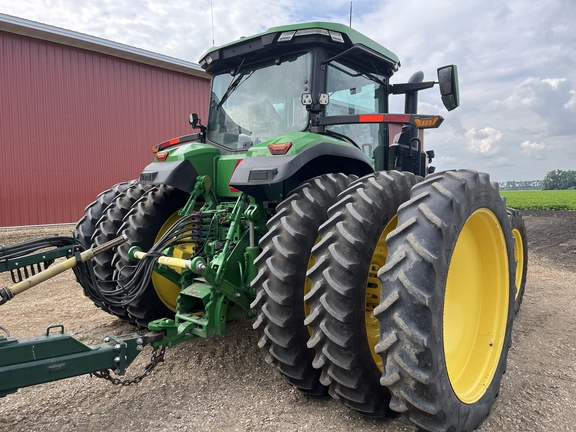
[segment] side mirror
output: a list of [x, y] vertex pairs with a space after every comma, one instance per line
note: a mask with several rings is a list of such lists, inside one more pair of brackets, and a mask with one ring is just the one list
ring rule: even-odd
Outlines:
[[460, 105], [459, 93], [457, 65], [448, 65], [437, 69], [437, 71], [442, 101], [447, 110], [450, 111], [456, 108]]
[[193, 113], [189, 115], [189, 122], [192, 127], [192, 128], [196, 129], [198, 128], [201, 121], [196, 113]]

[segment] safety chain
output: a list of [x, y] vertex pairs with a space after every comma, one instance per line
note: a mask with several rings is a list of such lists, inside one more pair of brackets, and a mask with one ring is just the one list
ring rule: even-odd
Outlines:
[[104, 370], [90, 373], [90, 375], [98, 378], [102, 378], [111, 382], [112, 384], [117, 385], [127, 386], [141, 382], [144, 378], [151, 374], [158, 364], [164, 362], [164, 356], [166, 347], [164, 344], [162, 347], [153, 349], [150, 363], [146, 366], [144, 371], [141, 375], [136, 377], [132, 379], [124, 379], [117, 378], [112, 376], [109, 369]]

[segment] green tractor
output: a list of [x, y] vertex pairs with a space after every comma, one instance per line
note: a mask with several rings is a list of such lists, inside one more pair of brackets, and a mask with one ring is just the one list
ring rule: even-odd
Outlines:
[[[196, 133], [170, 140], [153, 147], [154, 158], [137, 180], [119, 184], [100, 194], [77, 225], [78, 241], [84, 249], [104, 245], [121, 235], [128, 240], [113, 250], [109, 248], [75, 271], [86, 295], [99, 307], [121, 319], [161, 334], [154, 346], [170, 346], [193, 338], [225, 335], [228, 321], [253, 318], [266, 357], [292, 385], [309, 394], [330, 394], [352, 408], [371, 416], [384, 416], [391, 410], [402, 413], [411, 423], [425, 430], [472, 430], [485, 418], [497, 394], [510, 346], [513, 317], [523, 293], [527, 265], [525, 229], [519, 212], [507, 209], [489, 175], [465, 169], [436, 173], [430, 164], [435, 152], [423, 148], [423, 129], [439, 127], [442, 116], [417, 114], [418, 92], [438, 84], [445, 107], [450, 111], [459, 105], [457, 69], [454, 65], [438, 68], [438, 81], [424, 81], [420, 71], [406, 83], [392, 84], [389, 80], [401, 64], [394, 53], [349, 27], [331, 23], [316, 22], [278, 27], [207, 51], [199, 63], [213, 77], [206, 125], [193, 113], [189, 120]], [[405, 113], [389, 114], [389, 95], [405, 94]]]

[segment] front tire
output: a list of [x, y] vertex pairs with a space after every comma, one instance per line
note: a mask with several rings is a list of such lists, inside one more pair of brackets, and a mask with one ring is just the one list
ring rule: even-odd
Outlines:
[[307, 313], [303, 295], [310, 289], [306, 277], [306, 271], [310, 264], [311, 250], [318, 238], [318, 228], [326, 219], [326, 211], [336, 200], [339, 193], [347, 187], [351, 179], [343, 174], [327, 174], [308, 181], [297, 188], [283, 201], [277, 207], [275, 216], [270, 219], [267, 225], [269, 230], [260, 241], [262, 252], [254, 262], [258, 272], [251, 285], [256, 288], [256, 297], [251, 306], [257, 310], [258, 314], [254, 326], [262, 335], [258, 345], [266, 351], [266, 361], [276, 365], [278, 371], [293, 385], [306, 393], [319, 395], [326, 393], [326, 389], [319, 381], [319, 372], [312, 365], [314, 352], [306, 346], [309, 336], [309, 329], [303, 324]]
[[513, 262], [513, 241], [505, 206], [499, 194], [497, 184], [491, 184], [487, 174], [464, 170], [433, 174], [412, 189], [411, 198], [398, 212], [398, 227], [388, 236], [388, 259], [380, 274], [382, 285], [382, 300], [375, 313], [380, 323], [381, 338], [376, 348], [386, 365], [380, 382], [392, 392], [391, 409], [402, 413], [407, 420], [421, 429], [432, 431], [469, 431], [477, 428], [488, 414], [499, 391], [501, 377], [505, 371], [514, 313], [514, 274], [508, 266]]

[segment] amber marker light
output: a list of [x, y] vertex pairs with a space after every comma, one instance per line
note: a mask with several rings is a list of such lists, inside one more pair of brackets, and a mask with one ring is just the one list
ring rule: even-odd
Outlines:
[[433, 117], [426, 118], [422, 118], [414, 117], [413, 121], [417, 128], [434, 128], [440, 125], [442, 119], [438, 116], [431, 116]]
[[290, 149], [292, 145], [291, 141], [286, 143], [272, 144], [267, 145], [269, 150], [272, 155], [285, 155]]

